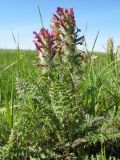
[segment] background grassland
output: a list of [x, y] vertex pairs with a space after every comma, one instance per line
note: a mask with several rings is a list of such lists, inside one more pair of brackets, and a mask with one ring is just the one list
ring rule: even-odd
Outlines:
[[0, 159], [2, 160], [37, 159], [61, 159], [69, 158], [88, 159], [107, 159], [111, 157], [120, 158], [119, 148], [120, 150], [120, 63], [117, 61], [112, 61], [107, 53], [92, 53], [98, 56], [94, 63], [88, 61], [84, 63], [79, 59], [79, 66], [73, 65], [72, 73], [68, 65], [61, 64], [56, 67], [47, 75], [43, 76], [40, 68], [36, 67], [36, 55], [35, 51], [0, 50]]

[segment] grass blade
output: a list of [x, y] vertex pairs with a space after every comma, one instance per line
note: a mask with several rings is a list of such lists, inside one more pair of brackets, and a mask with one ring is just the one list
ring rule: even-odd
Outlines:
[[42, 27], [43, 28], [44, 28], [42, 16], [39, 5], [38, 6], [38, 10], [39, 14]]
[[9, 105], [9, 101], [6, 97], [6, 119], [8, 124], [11, 129], [12, 127], [11, 114], [10, 103]]
[[21, 59], [20, 59], [14, 62], [1, 71], [1, 73], [0, 74], [1, 74], [8, 69], [13, 66], [20, 61], [24, 59], [23, 58]]
[[91, 53], [93, 53], [96, 43], [97, 39], [98, 39], [99, 31], [98, 31], [95, 39], [93, 45]]

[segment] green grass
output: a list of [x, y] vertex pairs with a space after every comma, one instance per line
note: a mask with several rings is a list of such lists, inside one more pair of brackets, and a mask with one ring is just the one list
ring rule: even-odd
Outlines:
[[[36, 55], [35, 51], [0, 50], [0, 159], [19, 159], [30, 159], [30, 157], [36, 159], [61, 159], [65, 156], [71, 157], [76, 155], [80, 158], [84, 159], [92, 155], [97, 153], [98, 159], [106, 159], [106, 157], [114, 156], [120, 158], [119, 152], [116, 150], [120, 149], [120, 117], [120, 66], [119, 62], [111, 62], [109, 56], [105, 53], [102, 54], [98, 53], [94, 53], [97, 57], [96, 61], [93, 65], [88, 61], [85, 65], [81, 60], [80, 67], [75, 65], [73, 70], [69, 70], [69, 65], [61, 65], [56, 67], [47, 75], [42, 75], [42, 69], [36, 67]], [[72, 144], [80, 138], [82, 142], [75, 149], [71, 148]]]
[[32, 75], [34, 78], [33, 74], [36, 72], [34, 72], [35, 66], [34, 67], [35, 59], [35, 52], [33, 51], [21, 51], [19, 52], [15, 50], [0, 50], [0, 82], [1, 98], [1, 102], [3, 98], [4, 100], [5, 95], [8, 94], [7, 96], [10, 95], [12, 84], [13, 83], [15, 83], [16, 78], [22, 78], [29, 79]]

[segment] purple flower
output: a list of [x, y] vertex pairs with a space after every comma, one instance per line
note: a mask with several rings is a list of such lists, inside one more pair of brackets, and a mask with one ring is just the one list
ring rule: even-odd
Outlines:
[[63, 8], [57, 7], [57, 10], [56, 11], [59, 16], [63, 16], [64, 15], [64, 11]]
[[38, 56], [40, 60], [40, 61], [42, 64], [46, 64], [49, 59], [53, 58], [54, 54], [54, 51], [52, 45], [53, 47], [53, 33], [54, 32], [50, 33], [49, 32], [47, 29], [43, 28], [42, 28], [39, 33], [36, 33], [34, 30], [33, 34], [35, 35], [35, 40], [33, 42], [35, 45], [39, 55]]
[[33, 32], [35, 40], [33, 42], [35, 45], [38, 52], [38, 56], [40, 60], [41, 64], [39, 65], [46, 66], [51, 61], [56, 54], [57, 54], [61, 55], [62, 59], [66, 59], [62, 61], [67, 61], [68, 57], [72, 57], [68, 55], [70, 55], [74, 53], [76, 45], [81, 43], [81, 37], [79, 38], [77, 38], [78, 29], [76, 33], [75, 29], [76, 25], [75, 21], [74, 12], [73, 8], [66, 9], [59, 7], [57, 7], [56, 12], [53, 16], [51, 26], [51, 30], [49, 33], [48, 29], [42, 28], [39, 33]]
[[[56, 14], [53, 14], [53, 17], [51, 27], [54, 32], [54, 39], [56, 47], [56, 51], [60, 53], [60, 52], [65, 54], [64, 55], [68, 55], [74, 53], [75, 45], [75, 24], [74, 13], [73, 8], [67, 9], [62, 8], [58, 7], [56, 11]], [[65, 56], [61, 56], [63, 57]]]
[[70, 15], [74, 17], [74, 13], [73, 8], [70, 8]]
[[69, 27], [74, 29], [75, 25], [74, 13], [73, 8], [67, 9], [62, 8], [58, 7], [56, 11], [57, 14], [53, 14], [52, 25], [51, 25], [54, 29], [54, 27], [61, 28], [59, 27], [63, 26], [69, 25]]

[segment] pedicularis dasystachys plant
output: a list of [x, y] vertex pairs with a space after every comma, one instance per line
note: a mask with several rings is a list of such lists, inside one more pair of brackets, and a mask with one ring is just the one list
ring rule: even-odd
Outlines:
[[84, 40], [84, 36], [78, 38], [78, 32], [82, 31], [79, 29], [77, 29], [75, 21], [74, 13], [73, 8], [67, 9], [62, 8], [58, 7], [56, 11], [56, 14], [53, 14], [52, 22], [51, 23], [50, 28], [51, 26], [51, 30], [50, 33], [47, 29], [43, 28], [41, 29], [39, 33], [33, 32], [33, 33], [35, 36], [36, 41], [35, 39], [34, 42], [38, 52], [38, 56], [40, 60], [40, 66], [46, 66], [51, 62], [54, 57], [54, 56], [59, 55], [62, 59], [63, 62], [67, 62], [68, 59], [74, 54], [77, 43], [78, 44], [82, 45], [82, 44]]

